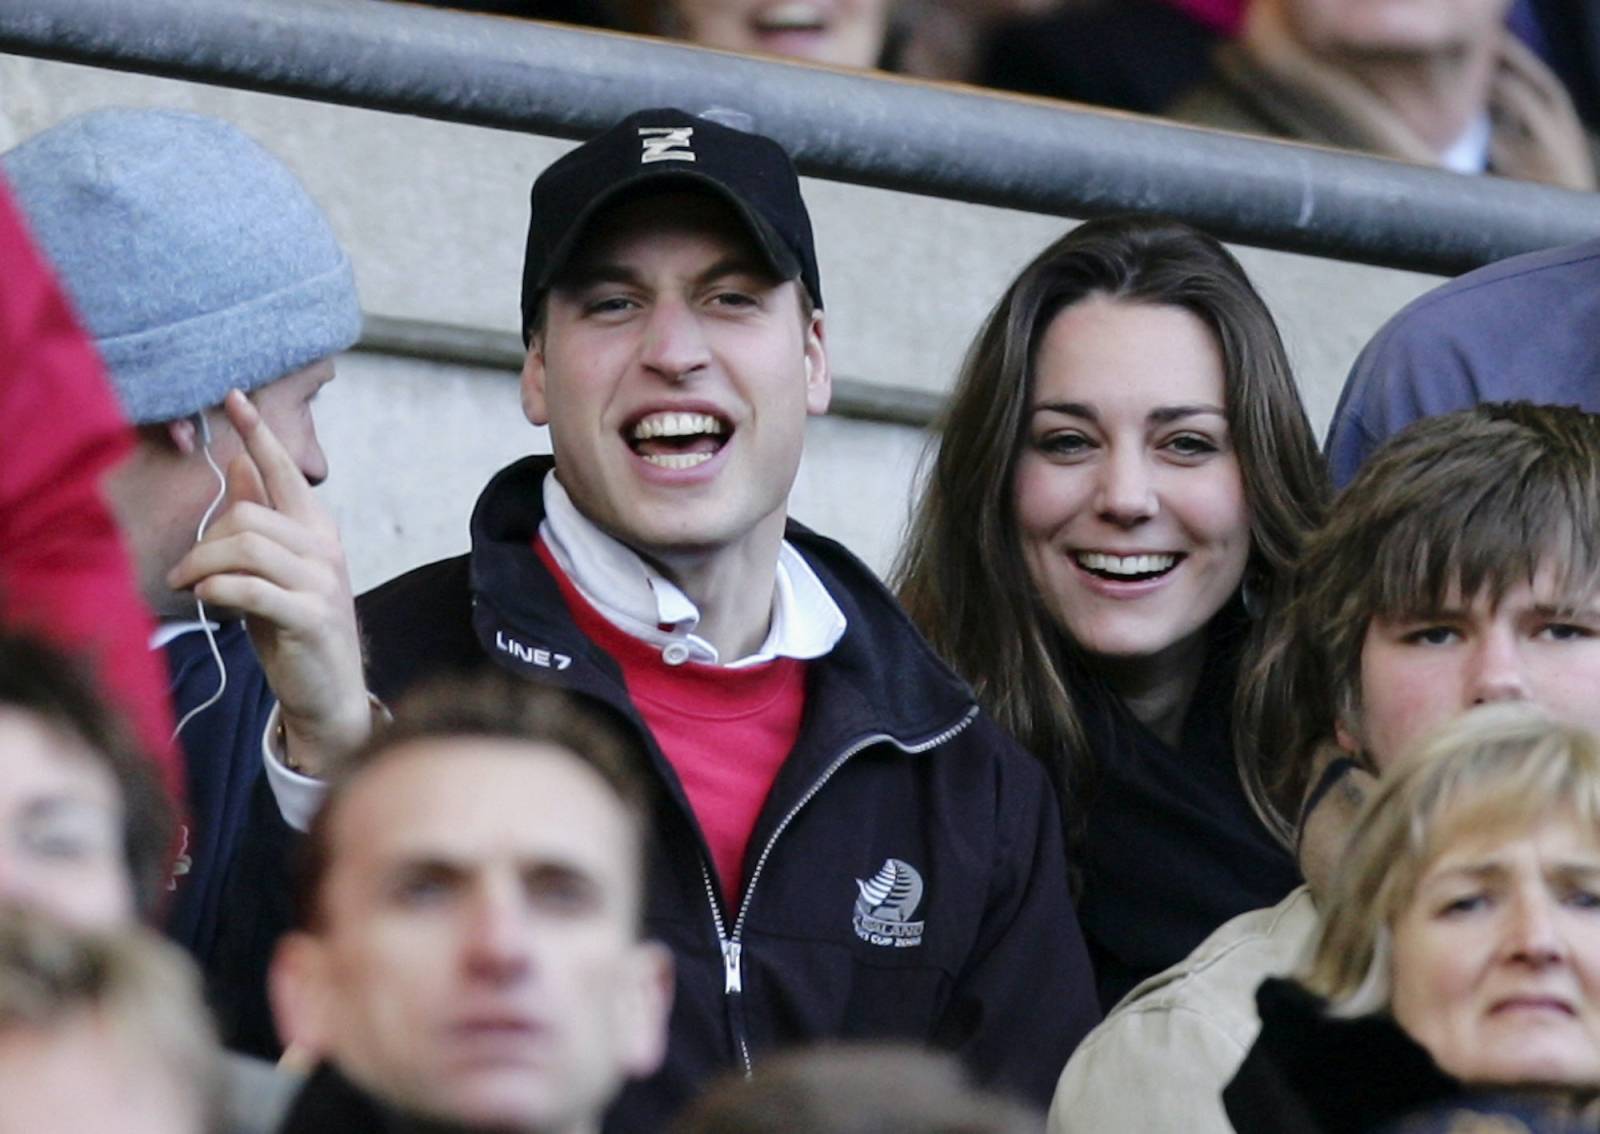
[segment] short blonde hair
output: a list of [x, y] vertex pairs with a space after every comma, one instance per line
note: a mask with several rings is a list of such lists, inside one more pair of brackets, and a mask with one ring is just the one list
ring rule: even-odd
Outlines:
[[1485, 706], [1466, 713], [1423, 740], [1381, 782], [1358, 819], [1346, 851], [1345, 864], [1322, 911], [1321, 933], [1308, 969], [1299, 979], [1307, 988], [1328, 1000], [1333, 1014], [1347, 1017], [1385, 1010], [1391, 998], [1390, 929], [1411, 904], [1422, 875], [1439, 856], [1467, 835], [1525, 834], [1555, 816], [1569, 816], [1588, 830], [1600, 825], [1600, 737], [1583, 728], [1553, 720], [1535, 707], [1520, 704]]
[[23, 1031], [45, 1035], [89, 1015], [99, 1020], [129, 1049], [169, 1072], [173, 1080], [196, 1101], [196, 1112], [209, 1121], [221, 1114], [221, 1050], [202, 996], [198, 974], [186, 955], [150, 930], [131, 924], [110, 930], [92, 931], [69, 927], [41, 911], [18, 907], [0, 907], [0, 1036]]

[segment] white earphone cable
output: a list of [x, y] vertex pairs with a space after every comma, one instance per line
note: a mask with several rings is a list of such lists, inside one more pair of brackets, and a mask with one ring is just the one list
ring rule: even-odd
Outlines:
[[[181, 719], [173, 731], [171, 739], [176, 740], [183, 729], [195, 716], [218, 703], [227, 689], [227, 671], [203, 602], [197, 595], [195, 602], [197, 614], [218, 672], [218, 685], [214, 693], [205, 701], [191, 708]], [[208, 525], [225, 498], [227, 489], [225, 476], [211, 454], [209, 426], [203, 413], [197, 415], [204, 459], [216, 478], [218, 487], [216, 494], [203, 514], [197, 529], [195, 539], [196, 545], [203, 539]]]

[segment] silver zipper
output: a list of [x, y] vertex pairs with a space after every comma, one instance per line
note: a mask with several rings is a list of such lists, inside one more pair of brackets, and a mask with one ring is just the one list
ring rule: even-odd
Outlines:
[[730, 941], [739, 942], [748, 909], [758, 880], [778, 839], [797, 815], [847, 761], [864, 749], [878, 743], [888, 743], [909, 754], [916, 754], [941, 745], [965, 730], [978, 715], [978, 708], [974, 704], [961, 719], [949, 728], [929, 739], [914, 745], [907, 745], [886, 734], [875, 734], [862, 738], [842, 752], [793, 806], [774, 830], [766, 844], [745, 887], [744, 894], [735, 922]]
[[[742, 994], [742, 930], [756, 885], [778, 839], [803, 808], [812, 800], [845, 763], [866, 748], [878, 743], [887, 743], [909, 754], [921, 753], [947, 742], [969, 727], [979, 714], [978, 706], [972, 705], [960, 720], [944, 731], [918, 744], [908, 745], [887, 734], [872, 734], [861, 738], [841, 753], [784, 816], [767, 841], [746, 885], [731, 935], [727, 934], [708, 867], [703, 856], [700, 863], [703, 882], [712, 914], [724, 965], [724, 995]], [[753, 1064], [744, 1038], [739, 1036], [741, 1068], [747, 1077], [752, 1074]]]
[[[703, 856], [700, 862], [703, 883], [712, 914], [724, 965], [725, 985], [724, 996], [742, 993], [742, 968], [741, 964], [742, 944], [727, 937], [708, 866]], [[740, 1034], [737, 1038], [742, 1071], [747, 1078], [753, 1073], [753, 1065], [745, 1038]]]
[[[703, 884], [713, 918], [718, 942], [724, 957], [725, 973], [727, 972], [728, 946], [729, 942], [725, 930], [725, 926], [717, 899], [713, 882], [705, 857], [702, 855], [700, 861]], [[734, 973], [726, 978], [728, 984], [742, 984], [737, 978], [736, 964]], [[740, 990], [725, 985], [725, 992]]]
[[742, 976], [740, 963], [742, 950], [742, 945], [739, 941], [726, 940], [721, 943], [725, 974], [725, 994], [742, 993]]

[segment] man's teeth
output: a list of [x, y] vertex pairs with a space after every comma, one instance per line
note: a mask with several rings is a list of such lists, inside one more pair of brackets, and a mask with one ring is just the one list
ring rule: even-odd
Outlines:
[[1085, 552], [1077, 554], [1077, 562], [1086, 569], [1109, 574], [1129, 576], [1160, 573], [1169, 569], [1175, 564], [1177, 557], [1172, 554], [1121, 556], [1092, 552]]
[[671, 437], [705, 435], [721, 435], [724, 431], [722, 423], [716, 418], [708, 414], [676, 412], [665, 412], [650, 415], [640, 420], [633, 428], [632, 434], [633, 440], [647, 440], [660, 437]]
[[711, 459], [714, 454], [710, 453], [680, 453], [676, 454], [641, 454], [641, 459], [656, 466], [668, 469], [679, 470], [691, 468]]
[[805, 30], [822, 27], [824, 21], [821, 9], [809, 2], [792, 2], [773, 6], [759, 13], [757, 23], [764, 30]]

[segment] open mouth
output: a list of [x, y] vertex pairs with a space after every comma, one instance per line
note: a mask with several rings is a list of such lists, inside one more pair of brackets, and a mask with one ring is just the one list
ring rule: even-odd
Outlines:
[[693, 468], [713, 458], [726, 443], [731, 432], [727, 424], [714, 415], [697, 412], [654, 412], [646, 415], [636, 421], [626, 433], [628, 443], [635, 453], [648, 463], [665, 469], [682, 470]]
[[1141, 582], [1159, 578], [1169, 573], [1182, 558], [1178, 554], [1158, 553], [1120, 556], [1101, 552], [1073, 552], [1073, 557], [1078, 566], [1095, 577], [1115, 582]]
[[782, 3], [763, 9], [753, 19], [754, 26], [759, 33], [768, 34], [802, 32], [820, 32], [826, 29], [826, 20], [824, 10], [815, 4], [798, 0]]

